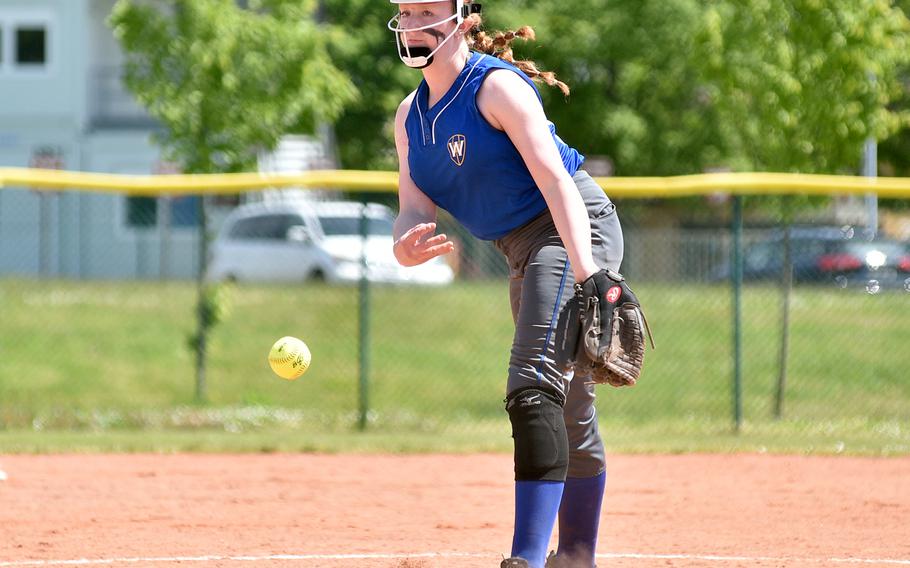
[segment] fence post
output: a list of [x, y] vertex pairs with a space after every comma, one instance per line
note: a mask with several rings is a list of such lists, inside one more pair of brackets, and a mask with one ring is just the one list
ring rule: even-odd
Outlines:
[[198, 232], [197, 301], [197, 333], [195, 338], [196, 342], [196, 378], [195, 399], [197, 403], [203, 403], [207, 401], [206, 384], [206, 363], [208, 327], [210, 314], [207, 306], [205, 275], [208, 254], [206, 210], [205, 204], [206, 200], [204, 194], [200, 194], [197, 206], [199, 219]]
[[166, 280], [169, 275], [169, 254], [172, 199], [168, 194], [157, 198], [157, 202], [159, 215], [158, 224], [158, 281]]
[[783, 272], [781, 276], [781, 340], [779, 354], [779, 361], [778, 378], [775, 392], [774, 415], [775, 419], [781, 419], [783, 411], [783, 401], [785, 393], [788, 370], [789, 337], [790, 325], [790, 302], [793, 278], [791, 228], [788, 210], [785, 210], [784, 255]]
[[732, 201], [732, 223], [731, 228], [733, 235], [732, 266], [731, 272], [733, 288], [733, 356], [734, 360], [733, 379], [733, 403], [734, 425], [736, 433], [740, 431], [742, 420], [742, 328], [741, 305], [743, 271], [742, 248], [742, 231], [743, 225], [742, 196], [734, 195]]
[[361, 272], [358, 290], [358, 322], [359, 340], [358, 344], [359, 376], [359, 417], [358, 426], [361, 431], [366, 430], [369, 407], [369, 381], [370, 309], [370, 287], [368, 275], [368, 266], [367, 249], [369, 230], [369, 219], [367, 215], [368, 204], [365, 195], [362, 199], [360, 223], [361, 251]]
[[43, 279], [49, 276], [50, 252], [50, 235], [49, 206], [48, 201], [49, 197], [46, 191], [37, 191], [39, 210], [39, 242], [38, 246], [39, 250], [38, 269], [39, 278]]

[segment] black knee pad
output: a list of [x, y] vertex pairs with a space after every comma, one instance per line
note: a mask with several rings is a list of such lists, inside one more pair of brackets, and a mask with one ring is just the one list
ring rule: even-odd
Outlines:
[[567, 473], [569, 448], [562, 407], [555, 393], [533, 387], [529, 387], [512, 392], [506, 400], [506, 408], [510, 418], [514, 443], [515, 481], [565, 481]]

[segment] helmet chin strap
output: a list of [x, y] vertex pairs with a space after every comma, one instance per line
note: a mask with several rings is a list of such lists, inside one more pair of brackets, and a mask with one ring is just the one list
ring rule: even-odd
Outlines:
[[[417, 69], [422, 69], [427, 67], [433, 63], [436, 52], [455, 35], [458, 30], [457, 26], [432, 50], [426, 46], [408, 47], [405, 34], [419, 31], [428, 30], [435, 31], [435, 27], [453, 19], [457, 19], [457, 14], [448, 18], [439, 22], [426, 26], [401, 30], [392, 27], [393, 23], [397, 26], [396, 18], [389, 22], [389, 28], [395, 32], [400, 59], [409, 67]], [[436, 31], [438, 35], [442, 34]]]

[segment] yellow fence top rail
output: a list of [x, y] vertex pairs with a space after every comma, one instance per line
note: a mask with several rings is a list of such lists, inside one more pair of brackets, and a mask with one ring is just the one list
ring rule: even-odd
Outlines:
[[[0, 187], [26, 187], [37, 190], [67, 190], [118, 193], [132, 195], [227, 194], [260, 189], [293, 187], [375, 192], [394, 192], [397, 188], [398, 173], [390, 171], [318, 170], [295, 174], [238, 173], [232, 174], [144, 175], [127, 175], [20, 168], [0, 168]], [[601, 177], [595, 179], [611, 197], [646, 198], [695, 196], [715, 193], [744, 194], [789, 194], [796, 193], [817, 195], [874, 193], [882, 197], [910, 198], [910, 178], [842, 176], [775, 173], [711, 173], [706, 174], [666, 177]]]

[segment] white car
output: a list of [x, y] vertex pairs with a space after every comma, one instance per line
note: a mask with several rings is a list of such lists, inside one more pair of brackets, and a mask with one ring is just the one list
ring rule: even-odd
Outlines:
[[[311, 278], [334, 283], [353, 283], [361, 279], [362, 251], [366, 250], [367, 278], [372, 282], [403, 284], [444, 285], [453, 281], [453, 269], [440, 257], [415, 267], [400, 266], [392, 253], [394, 216], [391, 209], [381, 205], [342, 201], [323, 202], [306, 200], [244, 204], [228, 214], [212, 246], [207, 278], [216, 281], [302, 282]], [[367, 239], [361, 237], [361, 216], [367, 217]]]

